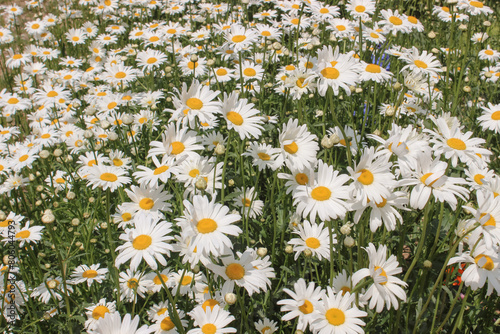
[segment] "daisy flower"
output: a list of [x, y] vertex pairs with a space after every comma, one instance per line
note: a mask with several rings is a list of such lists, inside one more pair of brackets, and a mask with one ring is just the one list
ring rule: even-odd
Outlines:
[[318, 170], [312, 183], [304, 185], [298, 186], [296, 190], [293, 194], [294, 202], [293, 204], [297, 206], [297, 213], [301, 214], [305, 218], [310, 215], [310, 222], [315, 222], [317, 215], [323, 221], [344, 217], [348, 209], [348, 204], [342, 200], [350, 199], [351, 187], [344, 185], [350, 178], [346, 175], [339, 175], [339, 171], [334, 171], [333, 167], [320, 160], [318, 164]]
[[99, 302], [91, 306], [86, 308], [87, 312], [86, 311], [87, 319], [84, 326], [87, 331], [93, 331], [96, 329], [97, 321], [105, 316], [106, 313], [114, 313], [116, 310], [116, 302], [114, 301], [110, 302], [106, 302], [106, 298], [101, 298]]
[[374, 82], [381, 83], [387, 81], [388, 81], [392, 78], [393, 74], [382, 67], [376, 64], [370, 64], [362, 62], [363, 69], [360, 73], [360, 80], [366, 81], [371, 80], [376, 81]]
[[63, 298], [62, 294], [67, 293], [68, 295], [73, 292], [73, 288], [69, 284], [62, 284], [62, 279], [63, 278], [59, 277], [54, 278], [50, 277], [43, 282], [37, 287], [33, 291], [29, 297], [38, 297], [39, 300], [45, 304], [48, 304], [51, 299], [56, 298], [59, 302]]
[[236, 75], [234, 74], [234, 70], [226, 67], [218, 67], [213, 69], [213, 74], [214, 72], [215, 76], [217, 82], [226, 82], [231, 81], [231, 80], [236, 78]]
[[379, 24], [383, 25], [384, 30], [388, 33], [392, 32], [393, 35], [397, 35], [398, 32], [404, 33], [408, 33], [411, 31], [411, 27], [408, 24], [408, 22], [402, 14], [399, 14], [398, 10], [392, 11], [392, 9], [385, 10], [383, 9], [380, 13], [384, 19], [379, 21]]
[[97, 164], [89, 167], [84, 170], [84, 174], [88, 173], [87, 180], [89, 186], [92, 186], [92, 189], [99, 187], [106, 191], [108, 189], [112, 192], [116, 191], [119, 188], [126, 184], [130, 183], [131, 181], [130, 177], [126, 176], [128, 172], [124, 169], [119, 167], [112, 166], [98, 165]]
[[84, 44], [87, 38], [87, 36], [83, 30], [84, 29], [78, 29], [70, 28], [66, 34], [66, 38], [72, 45]]
[[252, 249], [248, 249], [243, 253], [237, 252], [239, 259], [238, 261], [232, 253], [220, 257], [222, 262], [222, 266], [211, 263], [207, 263], [207, 267], [218, 276], [222, 277], [225, 282], [221, 290], [224, 295], [234, 291], [234, 285], [236, 284], [241, 287], [245, 288], [250, 296], [254, 293], [257, 293], [262, 290], [266, 292], [271, 283], [270, 279], [261, 271], [256, 266], [256, 262], [254, 259]]
[[167, 267], [159, 275], [155, 272], [151, 272], [145, 275], [144, 279], [153, 282], [150, 285], [148, 292], [152, 292], [154, 293], [158, 292], [164, 288], [163, 285], [164, 283], [167, 288], [171, 285], [170, 276], [170, 271]]
[[172, 288], [172, 293], [175, 295], [179, 294], [184, 296], [193, 293], [198, 293], [203, 290], [204, 285], [203, 281], [207, 281], [205, 277], [202, 272], [195, 273], [185, 270], [180, 269], [178, 272], [174, 272], [171, 274], [172, 282], [171, 284]]
[[359, 163], [354, 166], [354, 169], [348, 166], [347, 169], [354, 181], [355, 195], [356, 200], [361, 201], [365, 204], [369, 200], [378, 203], [382, 203], [384, 198], [388, 198], [390, 194], [390, 190], [389, 189], [395, 186], [395, 178], [390, 169], [392, 165], [385, 156], [375, 152], [374, 147], [370, 147], [365, 149], [362, 155]]
[[484, 242], [488, 249], [493, 249], [500, 245], [500, 196], [495, 197], [492, 193], [489, 193], [485, 196], [478, 192], [478, 210], [470, 207], [464, 207], [474, 215], [474, 218], [468, 221], [468, 227], [473, 228], [477, 222], [481, 225], [473, 231], [471, 235], [471, 239], [477, 240], [482, 234]]
[[[156, 322], [149, 327], [155, 334], [175, 334], [179, 333], [172, 319], [167, 310], [160, 316], [155, 317]], [[185, 314], [182, 310], [177, 310], [177, 315], [179, 316], [182, 328], [186, 328], [188, 326], [188, 322], [185, 318], [184, 320]]]
[[81, 265], [76, 268], [71, 275], [72, 279], [72, 284], [79, 284], [85, 282], [90, 287], [95, 280], [100, 285], [105, 278], [108, 272], [108, 268], [103, 268], [99, 269], [100, 264], [94, 264], [90, 266], [85, 265]]
[[316, 287], [314, 282], [310, 282], [306, 285], [305, 279], [301, 278], [294, 284], [294, 291], [287, 288], [283, 288], [283, 292], [287, 293], [292, 299], [279, 300], [276, 304], [281, 305], [281, 312], [287, 312], [281, 319], [284, 321], [289, 321], [298, 317], [297, 330], [305, 331], [307, 327], [314, 319], [315, 314], [318, 312], [319, 302], [322, 296], [322, 289], [320, 286]]
[[476, 15], [482, 15], [480, 14], [488, 15], [493, 13], [493, 10], [489, 7], [484, 5], [484, 3], [480, 1], [470, 0], [460, 0], [457, 6], [458, 8], [466, 11], [471, 15], [475, 16]]
[[407, 49], [400, 57], [403, 61], [407, 63], [400, 71], [404, 71], [408, 69], [416, 73], [420, 73], [426, 75], [436, 75], [443, 70], [440, 68], [442, 67], [441, 63], [437, 60], [435, 56], [431, 54], [424, 50], [421, 54], [416, 47], [412, 47], [411, 49]]
[[258, 37], [258, 33], [253, 29], [246, 29], [242, 26], [238, 24], [234, 24], [228, 29], [224, 31], [224, 36], [226, 41], [225, 45], [230, 46], [233, 51], [238, 52], [249, 47], [252, 44], [257, 41]]
[[229, 214], [229, 208], [221, 204], [215, 203], [215, 197], [210, 202], [206, 196], [194, 195], [192, 202], [184, 199], [184, 216], [176, 221], [184, 231], [190, 231], [194, 236], [191, 241], [190, 250], [192, 251], [196, 248], [198, 252], [205, 254], [212, 254], [217, 257], [223, 254], [226, 249], [232, 249], [233, 245], [227, 234], [236, 237], [243, 231], [233, 223], [239, 222], [242, 217], [238, 214]]
[[145, 260], [151, 269], [156, 270], [158, 267], [156, 261], [160, 262], [161, 265], [166, 266], [167, 262], [162, 254], [170, 255], [170, 251], [174, 249], [168, 242], [174, 238], [166, 235], [171, 232], [172, 224], [165, 221], [159, 222], [159, 219], [151, 217], [140, 218], [136, 216], [134, 219], [135, 225], [132, 229], [126, 229], [124, 234], [121, 234], [119, 238], [126, 243], [116, 248], [116, 252], [121, 252], [116, 256], [115, 265], [118, 269], [122, 263], [130, 261], [130, 269], [133, 271], [137, 269], [142, 260]]
[[490, 296], [494, 289], [500, 295], [500, 259], [497, 251], [488, 249], [484, 243], [480, 242], [472, 251], [467, 251], [449, 260], [448, 265], [456, 263], [470, 263], [466, 270], [462, 273], [461, 278], [465, 285], [471, 287], [474, 291], [483, 287], [486, 282], [488, 282], [488, 286], [486, 296]]
[[234, 204], [242, 209], [242, 215], [251, 218], [255, 218], [261, 215], [263, 210], [264, 202], [261, 200], [257, 199], [257, 195], [255, 192], [255, 187], [243, 189], [236, 189], [235, 192], [241, 192], [241, 194], [237, 196], [234, 200]]
[[339, 142], [335, 146], [339, 147], [343, 147], [347, 148], [347, 144], [349, 143], [349, 148], [352, 154], [356, 155], [359, 148], [367, 145], [361, 141], [361, 136], [358, 132], [347, 125], [345, 125], [344, 128], [345, 138], [341, 129], [337, 125], [335, 128], [331, 128], [326, 132], [331, 136], [335, 134], [339, 138]]
[[263, 319], [259, 321], [254, 323], [255, 327], [259, 334], [271, 334], [275, 333], [278, 329], [278, 325], [277, 322], [271, 320], [265, 317]]
[[144, 325], [139, 328], [138, 327], [140, 319], [138, 314], [131, 320], [131, 315], [127, 313], [122, 319], [118, 312], [109, 312], [104, 315], [104, 317], [98, 320], [96, 326], [96, 332], [102, 334], [113, 334], [117, 333], [124, 334], [147, 334], [152, 333], [152, 329], [146, 325]]
[[120, 298], [129, 302], [133, 302], [136, 298], [137, 295], [144, 298], [151, 285], [151, 281], [145, 279], [143, 272], [135, 272], [129, 269], [124, 272], [120, 272], [119, 276], [120, 288], [121, 293]]
[[360, 18], [363, 20], [367, 20], [368, 19], [370, 15], [374, 14], [374, 13], [376, 9], [375, 5], [375, 1], [371, 0], [349, 0], [349, 1], [346, 6], [347, 11], [349, 11], [349, 12], [352, 17], [357, 19]]
[[339, 88], [343, 88], [348, 97], [351, 93], [350, 86], [355, 86], [359, 81], [358, 66], [357, 61], [353, 58], [349, 58], [343, 57], [329, 63], [322, 62], [318, 67], [317, 72], [318, 79], [317, 86], [318, 91], [321, 96], [325, 96], [327, 92], [328, 88], [332, 88], [335, 95], [339, 95]]
[[307, 125], [304, 124], [299, 127], [297, 119], [289, 119], [288, 123], [283, 125], [283, 127], [279, 134], [279, 139], [282, 155], [286, 164], [289, 168], [302, 169], [315, 164], [317, 160], [316, 157], [319, 147], [316, 135], [310, 133], [307, 129]]
[[132, 67], [121, 64], [115, 64], [117, 65], [106, 66], [104, 76], [111, 84], [122, 84], [120, 83], [126, 84], [135, 81], [137, 77], [137, 70]]
[[224, 98], [221, 112], [226, 122], [229, 129], [233, 129], [238, 133], [241, 140], [252, 137], [258, 139], [260, 136], [263, 129], [262, 125], [264, 121], [262, 117], [257, 115], [261, 112], [254, 108], [254, 103], [248, 103], [248, 100], [244, 98], [240, 99], [238, 93], [233, 92], [228, 95], [224, 92]]
[[310, 180], [314, 180], [314, 170], [311, 168], [307, 168], [303, 170], [297, 169], [291, 169], [291, 174], [282, 173], [278, 173], [278, 178], [286, 180], [285, 187], [287, 188], [286, 193], [294, 192], [298, 186], [309, 184]]
[[240, 71], [237, 71], [236, 74], [238, 78], [240, 77], [240, 73], [243, 78], [244, 82], [254, 80], [261, 81], [263, 77], [264, 71], [263, 67], [259, 65], [253, 64], [252, 62], [248, 61], [244, 61], [240, 66]]
[[148, 158], [157, 155], [167, 155], [173, 157], [177, 160], [181, 160], [188, 157], [192, 158], [196, 158], [199, 154], [194, 151], [203, 150], [203, 146], [199, 144], [200, 140], [195, 131], [191, 131], [186, 127], [180, 127], [180, 123], [175, 124], [170, 122], [165, 132], [162, 133], [162, 142], [154, 141], [150, 142], [150, 147], [148, 154]]
[[311, 326], [312, 330], [316, 333], [325, 334], [340, 334], [357, 333], [361, 334], [365, 331], [359, 326], [364, 326], [365, 322], [358, 318], [367, 316], [367, 313], [358, 309], [354, 304], [356, 295], [348, 293], [342, 294], [335, 294], [331, 287], [327, 287], [327, 292], [323, 294], [321, 300], [318, 304], [318, 312], [314, 314]]
[[176, 164], [175, 158], [165, 155], [160, 162], [156, 156], [152, 156], [153, 163], [156, 168], [152, 169], [141, 165], [137, 166], [137, 171], [132, 174], [136, 180], [141, 186], [148, 187], [157, 187], [160, 185], [159, 181], [166, 183], [170, 179], [172, 175], [176, 175], [179, 171], [179, 168]]
[[428, 129], [424, 129], [424, 132], [429, 132], [432, 136], [431, 142], [434, 144], [433, 149], [436, 156], [443, 154], [446, 159], [451, 159], [452, 166], [456, 167], [459, 159], [462, 163], [470, 164], [471, 162], [480, 163], [480, 156], [484, 155], [488, 156], [492, 153], [488, 150], [478, 146], [486, 142], [483, 138], [471, 138], [473, 132], [469, 131], [464, 134], [461, 131], [459, 125], [449, 127], [446, 121], [442, 116], [438, 118], [431, 118], [438, 127], [437, 131], [433, 131]]
[[480, 123], [483, 130], [490, 130], [495, 132], [495, 134], [500, 133], [500, 104], [495, 104], [488, 102], [487, 106], [480, 106], [483, 111], [482, 115], [478, 119]]
[[272, 170], [276, 170], [277, 168], [281, 167], [282, 163], [281, 154], [281, 150], [277, 148], [273, 148], [271, 145], [263, 144], [259, 144], [255, 142], [251, 142], [246, 152], [241, 155], [246, 156], [250, 156], [253, 160], [253, 165], [258, 167], [260, 171], [264, 170], [266, 167]]
[[383, 311], [384, 305], [389, 311], [393, 305], [396, 310], [399, 308], [398, 299], [406, 302], [406, 293], [401, 287], [405, 287], [408, 285], [403, 281], [393, 275], [403, 272], [395, 256], [391, 255], [387, 260], [387, 246], [381, 245], [377, 250], [371, 242], [366, 249], [370, 261], [369, 268], [363, 268], [354, 273], [352, 280], [354, 286], [365, 277], [369, 276], [373, 279], [373, 283], [368, 289], [362, 297], [362, 301], [369, 301], [368, 307], [372, 309], [376, 308], [376, 312], [379, 313]]
[[193, 309], [190, 313], [190, 315], [194, 322], [195, 326], [200, 328], [195, 328], [188, 331], [187, 334], [205, 334], [209, 333], [212, 334], [235, 333], [238, 331], [232, 327], [227, 327], [235, 318], [227, 311], [223, 309], [222, 310], [217, 304], [213, 309], [209, 308], [204, 309], [200, 306]]
[[478, 55], [479, 59], [483, 60], [487, 60], [493, 63], [497, 62], [500, 58], [500, 52], [491, 48], [489, 44], [487, 47], [487, 48], [480, 51], [479, 51]]
[[[327, 228], [325, 227], [323, 222], [318, 225], [305, 220], [302, 225], [298, 225], [297, 229], [293, 233], [297, 234], [301, 237], [292, 239], [287, 243], [295, 246], [294, 247], [295, 255], [294, 259], [297, 260], [300, 255], [304, 250], [309, 249], [312, 253], [312, 255], [317, 257], [320, 261], [324, 258], [330, 261], [330, 249], [329, 232]], [[335, 244], [337, 243], [336, 236], [334, 233], [331, 241]], [[332, 245], [334, 251], [336, 250]]]
[[25, 243], [36, 243], [42, 239], [42, 230], [46, 227], [42, 226], [34, 226], [30, 227], [30, 222], [28, 221], [25, 226], [21, 228], [19, 225], [14, 225], [15, 229], [13, 232], [10, 228], [4, 229], [2, 235], [4, 238], [2, 241], [7, 244], [15, 231], [14, 240], [19, 243], [19, 247], [23, 247]]

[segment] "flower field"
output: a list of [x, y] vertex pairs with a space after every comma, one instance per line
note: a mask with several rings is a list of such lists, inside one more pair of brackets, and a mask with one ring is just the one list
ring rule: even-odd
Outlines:
[[496, 333], [500, 331], [500, 22], [500, 3], [495, 0], [238, 0], [32, 0], [0, 5], [0, 234], [2, 262], [0, 266], [0, 331], [4, 333], [201, 334], [243, 333], [278, 334], [425, 333]]

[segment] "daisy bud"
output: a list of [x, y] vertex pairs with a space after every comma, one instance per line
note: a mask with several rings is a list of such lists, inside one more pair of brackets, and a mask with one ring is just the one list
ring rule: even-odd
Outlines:
[[486, 72], [485, 75], [486, 78], [491, 78], [492, 77], [492, 73], [490, 72]]
[[207, 66], [213, 66], [215, 62], [213, 59], [209, 59], [208, 61], [207, 59]]
[[105, 251], [103, 251], [107, 254], [110, 253], [110, 249], [105, 249]]
[[65, 162], [72, 162], [73, 161], [73, 157], [70, 155], [69, 155], [65, 158]]
[[43, 319], [47, 321], [51, 319], [51, 316], [49, 312], [46, 312], [45, 314], [44, 312]]
[[390, 117], [394, 116], [395, 112], [395, 111], [394, 107], [390, 106], [386, 108], [385, 115], [389, 117]]
[[470, 81], [469, 77], [465, 77], [464, 82], [468, 83]]
[[97, 239], [95, 238], [93, 238], [88, 241], [91, 243], [96, 243], [97, 241]]
[[313, 98], [314, 96], [314, 94], [309, 94], [308, 96], [309, 98]]
[[460, 24], [459, 27], [460, 30], [464, 30], [464, 31], [468, 29], [467, 25], [463, 24]]
[[87, 219], [88, 218], [90, 217], [90, 213], [86, 212], [83, 213], [83, 218]]
[[288, 255], [289, 254], [293, 253], [293, 247], [292, 245], [288, 245], [285, 247], [285, 251]]
[[194, 63], [198, 61], [198, 56], [194, 54], [195, 55], [191, 55], [190, 60], [192, 60], [190, 61]]
[[282, 47], [282, 45], [278, 42], [274, 42], [272, 46], [274, 50], [280, 50]]
[[431, 51], [432, 53], [437, 54], [439, 53], [439, 50], [437, 48], [433, 48]]
[[227, 304], [231, 305], [235, 304], [237, 300], [237, 296], [233, 293], [227, 293], [224, 298]]
[[355, 245], [355, 241], [352, 237], [348, 236], [344, 239], [344, 246], [348, 247], [349, 248], [354, 247]]
[[231, 179], [228, 181], [228, 185], [231, 187], [234, 186], [234, 182], [235, 183], [233, 179]]
[[295, 334], [303, 334], [305, 333], [301, 330], [297, 330], [296, 329]]
[[132, 116], [128, 114], [125, 114], [123, 117], [123, 123], [127, 125], [131, 124], [134, 120]]
[[100, 144], [96, 144], [95, 146], [95, 150], [100, 150], [102, 147], [102, 145]]
[[69, 200], [71, 200], [75, 198], [76, 196], [77, 195], [73, 192], [69, 191], [66, 195], [66, 198]]
[[196, 267], [192, 268], [192, 272], [195, 274], [198, 274], [200, 272], [200, 268], [199, 265], [195, 265], [195, 266]]
[[91, 116], [95, 114], [96, 110], [94, 107], [89, 107], [85, 109], [85, 114]]
[[126, 61], [127, 59], [127, 57], [126, 56], [122, 56], [121, 59], [122, 61]]
[[101, 120], [100, 123], [101, 128], [106, 129], [110, 127], [111, 125], [108, 121], [104, 120]]
[[224, 154], [226, 150], [224, 145], [223, 145], [219, 143], [218, 143], [216, 147], [215, 146], [214, 151], [217, 155], [221, 155]]
[[41, 200], [37, 200], [35, 203], [36, 206], [40, 206], [43, 202]]
[[79, 241], [75, 243], [75, 246], [79, 247], [83, 244]]
[[333, 141], [328, 135], [326, 135], [322, 138], [321, 143], [322, 147], [327, 148], [327, 149], [332, 147], [334, 146]]
[[355, 89], [355, 92], [358, 93], [362, 93], [363, 91], [364, 90], [360, 87], [359, 87]]
[[[83, 251], [85, 249], [83, 245], [82, 244], [79, 248], [79, 250]], [[76, 233], [75, 234], [76, 236]]]
[[428, 268], [428, 269], [432, 267], [432, 262], [428, 260], [425, 260], [423, 263], [424, 268]]
[[114, 141], [118, 139], [118, 135], [114, 132], [110, 132], [108, 135], [109, 140]]
[[335, 133], [334, 133], [330, 135], [330, 138], [333, 144], [334, 145], [338, 144], [340, 141], [340, 137]]
[[311, 51], [314, 47], [312, 44], [308, 44], [307, 46], [307, 50]]
[[483, 24], [483, 26], [488, 27], [492, 26], [491, 25], [491, 22], [489, 21], [484, 21]]
[[289, 56], [290, 55], [290, 51], [288, 50], [286, 50], [282, 53], [286, 56]]
[[381, 136], [382, 134], [380, 130], [378, 129], [377, 129], [372, 133], [377, 136]]
[[46, 199], [46, 195], [43, 193], [39, 196], [43, 199], [42, 200]]
[[316, 117], [322, 117], [324, 113], [323, 112], [322, 110], [316, 110]]
[[9, 255], [5, 255], [3, 258], [3, 261], [4, 265], [8, 265], [9, 261]]
[[471, 91], [471, 87], [469, 86], [464, 86], [463, 89], [463, 91], [468, 93], [469, 92]]
[[432, 31], [428, 33], [428, 37], [431, 39], [434, 39], [436, 37], [436, 33]]
[[457, 3], [459, 1], [457, 0], [448, 0], [447, 3], [448, 5], [452, 5]]
[[348, 235], [352, 232], [351, 231], [352, 224], [348, 223], [346, 224], [345, 224], [340, 228], [340, 232], [344, 235]]
[[53, 153], [54, 156], [56, 157], [60, 157], [63, 153], [64, 152], [60, 149], [55, 149]]
[[4, 211], [0, 211], [0, 220], [2, 220], [2, 221], [6, 219], [6, 215]]
[[88, 139], [93, 137], [93, 132], [90, 130], [85, 130], [84, 135], [84, 137]]
[[35, 175], [31, 174], [29, 174], [29, 179], [30, 181], [34, 181], [35, 179]]
[[45, 159], [49, 157], [50, 153], [50, 152], [46, 150], [42, 150], [41, 152], [40, 150], [39, 156], [43, 159]]
[[311, 250], [307, 248], [307, 249], [304, 250], [303, 253], [305, 257], [310, 257], [312, 256], [312, 252]]
[[207, 187], [207, 182], [204, 177], [198, 176], [196, 181], [195, 186], [198, 190], [205, 190]]
[[81, 221], [77, 218], [73, 218], [75, 219], [72, 219], [71, 224], [74, 226], [78, 226], [80, 222]]
[[167, 102], [171, 102], [172, 100], [172, 98], [171, 97], [167, 97], [166, 101], [167, 99]]
[[102, 223], [101, 223], [100, 227], [103, 229], [107, 229], [108, 228], [108, 224], [104, 222]]
[[441, 69], [442, 71], [447, 72], [447, 67], [445, 66], [444, 65]]
[[257, 251], [257, 255], [261, 257], [265, 257], [266, 256], [268, 251], [267, 248], [263, 247], [259, 247]]
[[393, 85], [393, 89], [396, 91], [397, 91], [401, 90], [402, 86], [401, 83], [397, 82]]
[[337, 41], [337, 38], [332, 34], [331, 36], [330, 34], [329, 40], [333, 42]]
[[352, 93], [356, 91], [356, 87], [351, 85], [350, 87], [349, 85], [349, 88], [351, 92]]

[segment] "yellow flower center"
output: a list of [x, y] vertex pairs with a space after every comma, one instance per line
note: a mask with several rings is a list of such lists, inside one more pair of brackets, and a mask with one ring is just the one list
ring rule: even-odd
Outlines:
[[309, 314], [313, 312], [314, 310], [313, 304], [310, 301], [306, 300], [305, 300], [303, 305], [301, 306], [299, 306], [299, 310], [304, 314]]
[[93, 319], [97, 320], [104, 317], [105, 314], [110, 312], [108, 308], [106, 306], [100, 305], [98, 306], [93, 309], [92, 314]]
[[469, 3], [470, 5], [475, 7], [478, 8], [483, 8], [484, 5], [482, 5], [484, 4], [478, 1], [470, 1]]
[[208, 323], [204, 325], [203, 325], [201, 329], [203, 334], [215, 334], [217, 330], [217, 328], [214, 324]]
[[176, 141], [171, 143], [172, 149], [171, 154], [176, 155], [182, 153], [184, 151], [185, 147], [183, 143], [178, 141]]
[[359, 5], [355, 7], [355, 11], [359, 13], [361, 13], [365, 12], [366, 8], [365, 6]]
[[17, 239], [25, 239], [29, 237], [31, 233], [30, 232], [29, 230], [24, 230], [19, 232], [15, 235]]
[[171, 28], [167, 30], [167, 33], [171, 34], [175, 34], [177, 32], [176, 29]]
[[329, 13], [329, 10], [326, 8], [322, 8], [318, 11], [322, 14], [326, 14]]
[[7, 219], [5, 220], [0, 222], [0, 227], [5, 227], [9, 226], [9, 223], [13, 221], [11, 219]]
[[144, 197], [146, 198], [141, 199], [139, 203], [140, 208], [144, 210], [150, 210], [154, 205], [154, 201], [150, 198]]
[[117, 181], [118, 177], [115, 174], [111, 173], [103, 173], [102, 175], [101, 173], [100, 179], [107, 182], [113, 182]]
[[370, 73], [381, 73], [381, 69], [379, 65], [374, 64], [370, 64], [366, 66], [365, 70]]
[[203, 233], [203, 234], [210, 233], [216, 230], [218, 226], [216, 222], [212, 219], [208, 218], [204, 218], [198, 221], [197, 226], [198, 232]]
[[465, 142], [460, 139], [456, 138], [451, 138], [447, 140], [447, 145], [452, 148], [458, 150], [464, 150], [466, 149], [466, 145]]
[[242, 204], [246, 207], [250, 207], [251, 203], [251, 200], [247, 198], [243, 198], [242, 200]]
[[256, 75], [256, 71], [252, 68], [246, 68], [243, 72], [243, 73], [245, 76], [249, 76], [252, 77]]
[[160, 39], [159, 38], [158, 36], [153, 36], [149, 38], [149, 41], [152, 42], [156, 42]]
[[126, 77], [127, 76], [125, 72], [120, 72], [122, 71], [118, 72], [115, 74], [115, 78], [120, 79], [122, 79]]
[[161, 282], [162, 279], [165, 284], [168, 280], [168, 277], [166, 275], [162, 274], [161, 275], [161, 279], [161, 281], [159, 276], [158, 275], [153, 278], [153, 280], [154, 284], [158, 285], [162, 285], [162, 283], [163, 282]]
[[192, 281], [192, 278], [193, 277], [185, 275], [187, 276], [184, 276], [181, 282], [181, 285], [186, 286], [186, 285], [190, 285]]
[[49, 98], [55, 97], [59, 95], [56, 91], [51, 91], [47, 93], [47, 97], [51, 97]]
[[206, 311], [207, 306], [208, 308], [209, 306], [212, 311], [213, 309], [216, 305], [220, 305], [220, 304], [217, 300], [211, 299], [207, 299], [202, 305], [203, 308], [206, 313]]
[[417, 67], [425, 69], [429, 66], [424, 62], [420, 60], [415, 60], [414, 63]]
[[246, 40], [246, 36], [244, 35], [236, 35], [232, 37], [232, 41], [235, 43], [239, 43], [244, 41]]
[[138, 280], [135, 278], [133, 278], [127, 281], [127, 285], [130, 289], [134, 289], [137, 288], [138, 284]]
[[226, 118], [234, 124], [238, 126], [242, 125], [243, 124], [243, 120], [242, 116], [238, 113], [233, 111], [229, 111], [226, 115]]
[[489, 256], [482, 254], [475, 257], [475, 262], [480, 268], [485, 269], [490, 271], [494, 269], [494, 265], [493, 260]]
[[304, 173], [297, 173], [295, 177], [296, 182], [300, 185], [304, 185], [307, 184], [308, 180], [308, 176]]
[[374, 179], [374, 177], [370, 170], [364, 169], [362, 169], [360, 170], [361, 174], [358, 178], [358, 181], [364, 185], [369, 185], [373, 183]]
[[132, 243], [133, 248], [137, 249], [138, 250], [143, 250], [148, 248], [152, 243], [152, 238], [148, 235], [140, 235], [134, 239]]
[[[494, 217], [490, 214], [490, 218], [482, 225], [484, 226], [496, 226], [496, 222]], [[480, 215], [480, 219], [481, 219], [489, 213], [481, 213]]]
[[291, 154], [295, 154], [298, 150], [298, 145], [294, 142], [291, 143], [287, 145], [284, 145], [284, 150], [289, 153]]
[[413, 24], [417, 24], [418, 23], [418, 19], [416, 17], [412, 16], [408, 16], [408, 18], [407, 18], [409, 22]]
[[72, 38], [73, 42], [74, 40], [75, 42], [80, 40], [81, 39], [77, 36], [73, 36]]
[[97, 276], [98, 275], [97, 271], [90, 269], [82, 273], [82, 277], [87, 278], [93, 278]]
[[160, 326], [162, 330], [167, 331], [172, 330], [174, 327], [175, 329], [175, 324], [173, 322], [170, 317], [166, 317], [161, 321]]
[[261, 160], [265, 161], [269, 161], [271, 158], [268, 154], [261, 152], [257, 154]]
[[336, 79], [339, 77], [340, 73], [336, 68], [330, 67], [328, 67], [321, 70], [321, 74], [324, 75], [322, 76], [328, 79]]
[[262, 31], [261, 34], [262, 36], [266, 36], [267, 37], [271, 36], [271, 33], [268, 31]]
[[345, 295], [345, 293], [350, 292], [351, 292], [351, 288], [347, 286], [343, 286], [341, 289], [342, 293], [342, 295]]
[[493, 51], [491, 50], [486, 50], [483, 52], [487, 55], [491, 55], [489, 56], [493, 55]]
[[309, 84], [305, 83], [307, 84], [304, 84], [305, 78], [300, 78], [296, 81], [296, 85], [300, 88], [303, 88]]
[[291, 23], [295, 25], [298, 25], [299, 23], [299, 19], [297, 18], [295, 18], [291, 20]]
[[314, 188], [311, 193], [311, 197], [317, 201], [324, 201], [330, 199], [331, 195], [331, 190], [324, 186], [319, 186], [315, 188]]
[[200, 99], [193, 97], [191, 98], [189, 98], [186, 102], [186, 104], [189, 108], [199, 110], [203, 108], [203, 103]]
[[496, 121], [500, 120], [500, 110], [496, 111], [491, 114], [491, 119], [494, 120], [498, 120]]
[[245, 274], [245, 270], [243, 266], [237, 263], [232, 263], [227, 266], [225, 272], [228, 278], [232, 280], [238, 280], [243, 278]]
[[381, 271], [382, 272], [378, 275], [385, 277], [385, 281], [384, 281], [378, 284], [385, 285], [387, 283], [388, 279], [387, 275], [385, 271], [382, 267], [376, 266], [375, 265], [374, 269], [376, 272], [379, 268]]
[[427, 173], [425, 174], [420, 178], [421, 182], [425, 184], [427, 186], [432, 186], [439, 178], [435, 180], [429, 184], [426, 184], [426, 182], [427, 178], [431, 176], [434, 173]]
[[112, 161], [114, 166], [121, 166], [123, 165], [123, 161], [122, 160], [118, 158], [114, 158]]
[[337, 308], [330, 308], [325, 314], [325, 316], [327, 320], [330, 324], [334, 326], [338, 326], [342, 325], [345, 321], [345, 313], [341, 310]]
[[14, 98], [9, 98], [9, 100], [7, 100], [7, 103], [12, 104], [16, 104], [20, 102], [18, 99], [13, 97]]
[[216, 73], [219, 76], [223, 76], [228, 74], [227, 70], [223, 68], [221, 68], [217, 70]]
[[313, 237], [310, 237], [305, 240], [306, 246], [310, 248], [317, 249], [321, 245], [319, 240], [317, 238]]
[[169, 169], [169, 166], [163, 166], [156, 168], [153, 173], [154, 175], [158, 175], [163, 173]]
[[483, 180], [485, 176], [481, 174], [476, 174], [473, 178], [476, 183], [480, 185], [484, 184], [483, 183], [482, 180]]
[[402, 25], [402, 23], [403, 23], [401, 19], [395, 16], [391, 16], [389, 19], [389, 23], [390, 22], [394, 25]]

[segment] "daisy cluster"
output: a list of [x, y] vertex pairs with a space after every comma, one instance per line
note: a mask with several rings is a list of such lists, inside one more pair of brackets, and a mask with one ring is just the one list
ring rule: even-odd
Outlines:
[[[499, 139], [500, 126], [498, 26], [492, 28], [493, 8], [480, 1], [464, 0], [435, 1], [433, 7], [415, 8], [402, 1], [245, 0], [241, 2], [165, 0], [74, 0], [55, 5], [40, 0], [2, 7], [6, 24], [0, 27], [1, 72], [0, 101], [0, 231], [3, 244], [16, 243], [15, 257], [5, 252], [0, 281], [2, 329], [40, 332], [193, 334], [238, 333], [363, 333], [367, 331], [435, 330], [495, 326], [464, 315], [465, 305], [494, 317], [493, 295], [500, 295], [500, 214]], [[16, 321], [5, 323], [14, 308]], [[25, 20], [25, 12], [37, 14]]]

